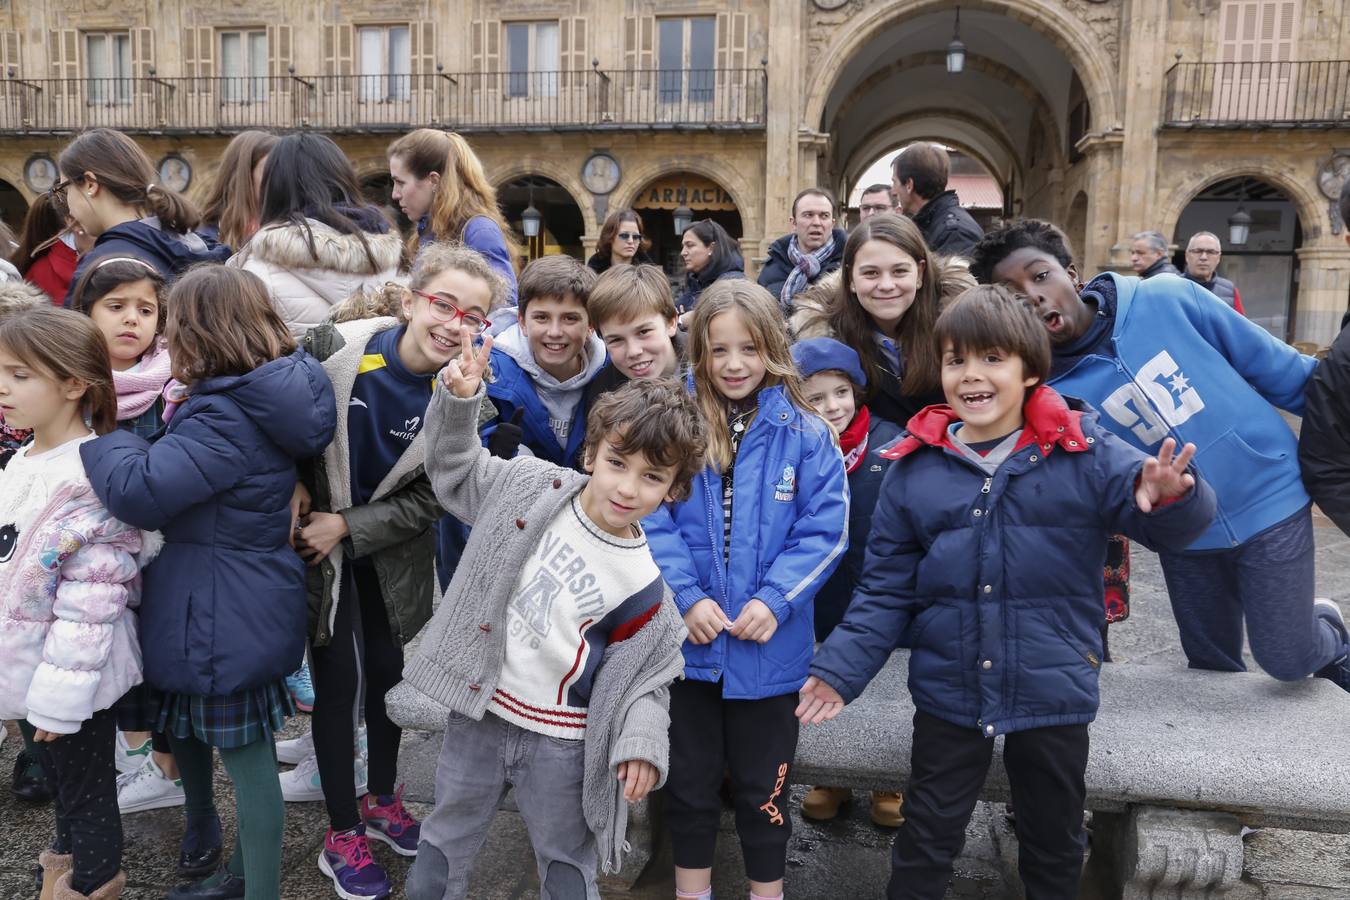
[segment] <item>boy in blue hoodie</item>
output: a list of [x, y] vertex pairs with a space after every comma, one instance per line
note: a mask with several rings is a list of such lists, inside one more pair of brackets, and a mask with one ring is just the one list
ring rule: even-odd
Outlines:
[[862, 578], [847, 614], [816, 654], [796, 712], [804, 724], [832, 718], [864, 689], [900, 643], [910, 646], [909, 685], [915, 707], [911, 781], [894, 847], [888, 898], [942, 899], [991, 760], [996, 736], [1006, 735], [1004, 759], [1018, 816], [1019, 869], [1028, 898], [1068, 900], [1077, 896], [1085, 842], [1082, 817], [1089, 723], [1096, 717], [1101, 656], [1102, 574], [1108, 536], [1121, 532], [1151, 548], [1184, 547], [1205, 531], [1214, 513], [1213, 493], [1187, 469], [1196, 448], [1167, 439], [1154, 459], [1106, 432], [1086, 405], [1043, 385], [1050, 369], [1050, 347], [1035, 318], [1009, 290], [989, 286], [970, 289], [939, 317], [934, 334], [943, 350], [941, 374], [947, 405], [930, 406], [910, 420], [906, 436], [882, 453], [893, 460], [875, 510]]
[[492, 440], [500, 425], [508, 424], [520, 430], [519, 442], [530, 453], [555, 464], [575, 468], [580, 464], [579, 452], [585, 441], [586, 387], [604, 367], [607, 358], [603, 341], [596, 335], [587, 315], [587, 301], [596, 277], [591, 269], [571, 257], [560, 255], [537, 259], [524, 269], [518, 284], [519, 321], [496, 337], [491, 356], [492, 379], [487, 386], [487, 395], [499, 413], [496, 421], [485, 426], [482, 432], [493, 452], [501, 455], [501, 434]]
[[1342, 615], [1333, 601], [1314, 598], [1314, 547], [1309, 498], [1300, 480], [1296, 438], [1274, 407], [1302, 416], [1305, 388], [1317, 363], [1278, 340], [1195, 283], [1164, 274], [1145, 281], [1106, 272], [1081, 287], [1064, 233], [1046, 221], [1022, 220], [991, 233], [973, 251], [972, 273], [982, 282], [1003, 284], [1022, 294], [1049, 333], [1053, 352], [1050, 386], [1084, 399], [1102, 412], [1102, 425], [1138, 448], [1151, 453], [1166, 439], [1197, 444], [1196, 468], [1217, 493], [1218, 511], [1212, 526], [1193, 543], [1162, 552], [1161, 563], [1183, 647], [1192, 668], [1241, 672], [1244, 617], [1254, 658], [1265, 671], [1277, 679], [1294, 681], [1315, 673], [1350, 691], [1350, 642]]

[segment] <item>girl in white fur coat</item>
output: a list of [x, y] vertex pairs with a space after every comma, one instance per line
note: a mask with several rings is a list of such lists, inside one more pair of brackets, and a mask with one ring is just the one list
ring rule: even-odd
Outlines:
[[0, 323], [0, 405], [9, 424], [32, 429], [33, 441], [20, 449], [0, 476], [0, 660], [0, 718], [22, 719], [36, 742], [55, 798], [56, 840], [41, 856], [45, 898], [111, 900], [120, 896], [126, 880], [121, 868], [122, 838], [115, 783], [114, 744], [119, 700], [143, 678], [135, 609], [139, 602], [141, 566], [159, 539], [112, 518], [92, 491], [78, 452], [81, 444], [116, 427], [116, 402], [105, 339], [89, 318], [67, 310], [37, 309]]
[[228, 264], [254, 273], [267, 285], [274, 307], [296, 339], [328, 318], [331, 309], [358, 291], [374, 291], [396, 276], [403, 254], [402, 240], [377, 208], [366, 205], [350, 161], [331, 140], [319, 134], [299, 133], [282, 138], [267, 157], [262, 178], [261, 227]]

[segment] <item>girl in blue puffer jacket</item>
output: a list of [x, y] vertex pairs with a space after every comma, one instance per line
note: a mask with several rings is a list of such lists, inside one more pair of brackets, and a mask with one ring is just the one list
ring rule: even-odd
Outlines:
[[689, 342], [695, 394], [709, 426], [708, 465], [694, 481], [689, 499], [662, 507], [644, 521], [652, 551], [690, 631], [685, 647], [685, 679], [672, 686], [667, 814], [673, 841], [678, 898], [709, 898], [723, 771], [730, 771], [737, 825], [753, 898], [780, 898], [790, 824], [786, 811], [789, 773], [797, 742], [796, 693], [805, 680], [813, 646], [813, 597], [839, 562], [848, 541], [848, 492], [843, 460], [830, 428], [805, 402], [776, 300], [765, 289], [745, 280], [725, 280], [710, 286], [693, 312]]
[[153, 690], [155, 729], [167, 733], [182, 775], [189, 829], [219, 827], [211, 815], [212, 747], [218, 750], [235, 787], [241, 837], [229, 864], [200, 884], [177, 887], [168, 897], [244, 897], [273, 900], [279, 896], [283, 804], [273, 753], [273, 736], [295, 710], [283, 678], [298, 667], [304, 652], [307, 613], [304, 565], [291, 547], [295, 518], [296, 460], [317, 457], [333, 439], [336, 417], [333, 389], [320, 363], [297, 348], [256, 275], [212, 265], [193, 270], [176, 283], [169, 296], [166, 335], [175, 377], [188, 387], [188, 397], [176, 411], [164, 435], [153, 444], [123, 430], [81, 445], [81, 456], [98, 499], [122, 521], [164, 533], [165, 547], [145, 573], [140, 622], [146, 680]]

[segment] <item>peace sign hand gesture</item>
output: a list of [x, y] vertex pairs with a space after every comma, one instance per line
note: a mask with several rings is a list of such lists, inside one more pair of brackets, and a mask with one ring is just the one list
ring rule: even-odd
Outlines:
[[460, 331], [461, 345], [461, 353], [459, 359], [451, 359], [441, 373], [442, 382], [457, 398], [468, 399], [476, 395], [488, 366], [492, 341], [492, 337], [485, 334], [481, 348], [475, 349], [473, 345], [473, 334], [469, 328], [462, 326]]
[[1169, 437], [1163, 443], [1156, 458], [1150, 458], [1145, 463], [1135, 491], [1136, 503], [1141, 512], [1150, 513], [1160, 504], [1182, 496], [1195, 486], [1195, 477], [1185, 471], [1195, 453], [1195, 444], [1187, 443], [1179, 454], [1174, 455], [1176, 441]]

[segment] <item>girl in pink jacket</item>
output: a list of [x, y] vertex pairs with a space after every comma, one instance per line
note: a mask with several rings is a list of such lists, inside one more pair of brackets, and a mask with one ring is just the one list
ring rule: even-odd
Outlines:
[[79, 454], [79, 445], [116, 427], [116, 403], [106, 342], [90, 319], [70, 311], [44, 308], [13, 316], [0, 323], [0, 408], [8, 425], [32, 429], [33, 440], [18, 450], [0, 475], [0, 660], [0, 719], [16, 718], [37, 743], [55, 800], [56, 840], [40, 857], [44, 873], [44, 895], [63, 900], [120, 898], [126, 880], [121, 868], [122, 838], [115, 783], [114, 744], [119, 702], [141, 679], [141, 656], [134, 611], [139, 602], [140, 568], [159, 539], [118, 521], [105, 510], [90, 487]]

